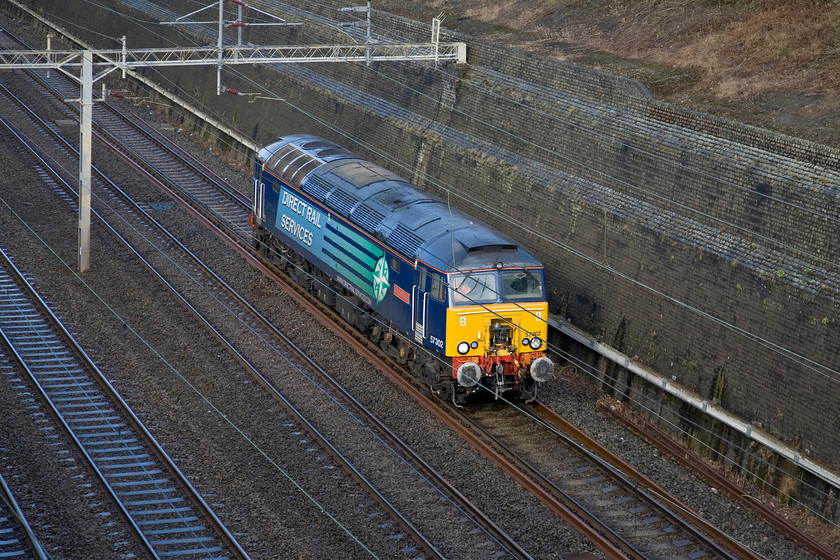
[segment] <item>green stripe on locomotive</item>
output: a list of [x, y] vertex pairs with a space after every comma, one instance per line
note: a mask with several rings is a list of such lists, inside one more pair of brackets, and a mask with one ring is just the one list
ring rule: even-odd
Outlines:
[[298, 251], [316, 258], [332, 269], [356, 288], [377, 302], [381, 302], [386, 296], [390, 286], [388, 268], [384, 250], [337, 219], [318, 206], [283, 184], [278, 197], [277, 211], [273, 228], [279, 233], [284, 234], [287, 239]]

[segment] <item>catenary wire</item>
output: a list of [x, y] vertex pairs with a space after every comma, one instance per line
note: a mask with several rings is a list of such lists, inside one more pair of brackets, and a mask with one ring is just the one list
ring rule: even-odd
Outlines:
[[[226, 312], [267, 346], [280, 359], [308, 381], [310, 385], [347, 414], [357, 425], [364, 426], [363, 420], [356, 415], [333, 394], [304, 369], [299, 363], [283, 353], [252, 325], [248, 323], [240, 313], [230, 307], [214, 292], [207, 292]], [[138, 230], [134, 224], [129, 223], [118, 209], [114, 207], [108, 199], [101, 197], [95, 189], [92, 193], [92, 199], [111, 211], [124, 225], [141, 238], [156, 252], [178, 270], [181, 274], [198, 287], [203, 287], [203, 283], [181, 265], [166, 254], [142, 231]], [[447, 495], [375, 431], [367, 431], [388, 451], [413, 472], [428, 484], [430, 488], [469, 519], [475, 520], [458, 504]], [[276, 468], [297, 487], [314, 503], [315, 498], [309, 494], [285, 471], [269, 458], [263, 450], [248, 436], [203, 395], [179, 371], [172, 371], [181, 378], [230, 424]], [[319, 508], [351, 536], [372, 555], [368, 548], [322, 506], [316, 502]], [[128, 324], [121, 317], [117, 316], [134, 334], [171, 368], [173, 367], [144, 339]], [[68, 169], [50, 155], [45, 155], [51, 166], [61, 170], [72, 177], [74, 170]], [[485, 533], [490, 538], [497, 542], [499, 541], [478, 523], [477, 528]], [[56, 253], [40, 237], [39, 239], [54, 254]], [[101, 297], [94, 293], [101, 302], [107, 306]], [[108, 307], [109, 311], [116, 315], [112, 308]]]
[[[311, 118], [332, 129], [337, 133], [341, 135], [355, 140], [361, 145], [365, 146], [370, 150], [385, 159], [389, 160], [403, 168], [408, 169], [408, 166], [399, 162], [395, 162], [386, 154], [384, 154], [367, 143], [358, 138], [356, 138], [352, 135], [344, 132], [336, 127], [329, 126], [329, 124], [319, 120], [313, 115], [307, 113], [296, 107], [281, 97], [275, 96], [275, 98], [283, 101], [290, 105], [292, 108], [302, 112]], [[570, 252], [580, 257], [587, 258], [585, 255], [576, 254], [571, 248], [565, 246], [560, 241], [548, 240], [553, 243]], [[439, 187], [448, 192], [452, 190], [444, 185], [437, 183]], [[603, 267], [608, 270], [617, 274], [617, 271], [613, 271], [610, 267]], [[649, 289], [653, 289], [640, 283], [638, 284]], [[674, 300], [673, 301], [679, 305], [686, 305]], [[596, 260], [592, 263], [601, 266]], [[839, 373], [835, 370], [829, 370], [833, 373]], [[268, 93], [274, 94], [266, 89], [264, 90]], [[634, 280], [627, 278], [625, 279], [635, 282]], [[665, 296], [668, 300], [673, 298]], [[710, 317], [710, 319], [715, 320], [714, 318]], [[699, 312], [699, 310], [695, 310], [693, 311]], [[729, 327], [733, 327], [732, 325], [728, 325]], [[722, 323], [726, 326], [728, 324]], [[690, 306], [687, 307], [691, 310]], [[527, 232], [527, 226], [525, 226]], [[745, 334], [751, 334], [750, 332]], [[760, 337], [756, 337], [760, 340]]]

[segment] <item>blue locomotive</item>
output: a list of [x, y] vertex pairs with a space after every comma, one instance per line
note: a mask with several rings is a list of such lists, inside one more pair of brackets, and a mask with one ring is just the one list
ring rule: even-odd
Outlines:
[[544, 266], [507, 236], [413, 187], [409, 182], [327, 140], [309, 135], [290, 135], [260, 149], [254, 165], [252, 223], [257, 248], [295, 280], [330, 305], [398, 361], [408, 366], [416, 377], [460, 405], [470, 393], [486, 389], [497, 396], [514, 390], [523, 401], [535, 398], [537, 384], [552, 378], [554, 365], [545, 354], [547, 306]]

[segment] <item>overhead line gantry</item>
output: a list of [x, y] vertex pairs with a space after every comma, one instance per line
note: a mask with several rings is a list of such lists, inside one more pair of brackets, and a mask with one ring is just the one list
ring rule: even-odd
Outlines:
[[[217, 94], [222, 93], [221, 70], [225, 65], [243, 65], [329, 62], [426, 61], [452, 61], [466, 64], [466, 44], [461, 42], [443, 43], [439, 41], [440, 19], [433, 20], [432, 42], [424, 44], [407, 44], [375, 43], [368, 38], [365, 44], [340, 45], [270, 46], [242, 46], [241, 28], [251, 25], [301, 25], [286, 22], [280, 18], [265, 24], [248, 24], [242, 21], [242, 8], [248, 6], [240, 0], [220, 0], [172, 22], [161, 22], [168, 25], [209, 23], [188, 21], [184, 19], [201, 11], [219, 5], [217, 47], [128, 49], [124, 37], [122, 49], [0, 51], [0, 69], [54, 69], [81, 83], [81, 96], [79, 102], [80, 119], [79, 224], [79, 248], [78, 263], [79, 273], [89, 270], [90, 246], [90, 227], [93, 84], [113, 71], [121, 69], [123, 80], [129, 70], [147, 67], [166, 67], [212, 65], [217, 66]], [[228, 27], [237, 27], [240, 33], [237, 46], [224, 46], [223, 30]], [[57, 27], [17, 0], [8, 0], [33, 17], [61, 32]], [[238, 20], [224, 21], [224, 2], [230, 2], [238, 7]], [[71, 70], [77, 70], [79, 75], [74, 74]]]

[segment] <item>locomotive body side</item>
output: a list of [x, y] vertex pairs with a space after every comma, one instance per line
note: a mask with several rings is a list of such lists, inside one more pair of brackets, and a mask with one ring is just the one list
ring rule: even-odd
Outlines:
[[259, 250], [371, 338], [436, 390], [450, 390], [453, 401], [462, 402], [467, 394], [486, 388], [498, 394], [516, 388], [525, 399], [536, 395], [536, 383], [548, 380], [554, 367], [543, 352], [547, 332], [544, 270], [540, 262], [499, 233], [412, 187], [407, 181], [321, 138], [305, 135], [283, 137], [259, 151], [254, 168], [252, 225]]
[[[411, 291], [416, 282], [416, 273], [414, 264], [369, 235], [322, 203], [285, 182], [270, 170], [258, 158], [255, 171], [254, 189], [262, 193], [264, 211], [259, 225], [276, 238], [281, 239], [292, 249], [346, 290], [360, 303], [387, 318], [397, 330], [408, 334], [411, 328]], [[321, 291], [322, 298], [331, 304], [335, 294], [325, 285]], [[437, 335], [443, 340], [446, 334], [442, 332]]]

